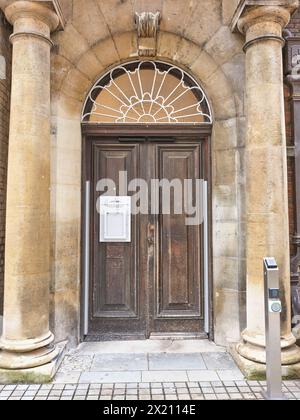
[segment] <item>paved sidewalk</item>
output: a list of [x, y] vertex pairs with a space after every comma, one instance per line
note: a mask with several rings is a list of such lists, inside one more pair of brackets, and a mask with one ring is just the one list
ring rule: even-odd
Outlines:
[[[159, 400], [177, 401], [182, 400], [253, 400], [262, 399], [261, 392], [265, 386], [265, 382], [228, 381], [224, 382], [219, 381], [215, 382], [198, 382], [160, 383], [96, 384], [64, 384], [36, 385], [0, 386], [0, 400], [104, 400], [102, 401], [121, 400], [133, 401], [140, 400], [144, 401]], [[300, 381], [289, 381], [284, 383], [284, 392], [287, 398], [291, 400], [300, 400]]]
[[[217, 346], [213, 343], [203, 340], [182, 341], [178, 340], [150, 340], [146, 341], [83, 343], [76, 349], [71, 351], [66, 355], [58, 372], [52, 384], [46, 385], [36, 385], [0, 386], [0, 400], [147, 400], [247, 400], [262, 399], [261, 393], [265, 386], [265, 382], [247, 382], [229, 354], [224, 349]], [[300, 381], [289, 381], [284, 383], [284, 391], [288, 399], [300, 399]]]
[[204, 382], [214, 382], [231, 380], [244, 380], [243, 375], [236, 366], [231, 357], [225, 350], [206, 340], [161, 340], [148, 340], [148, 341], [85, 343], [81, 344], [75, 351], [71, 351], [65, 358], [54, 381], [61, 383], [84, 383], [88, 384], [97, 383], [101, 384], [114, 383], [154, 383], [165, 382], [169, 383]]

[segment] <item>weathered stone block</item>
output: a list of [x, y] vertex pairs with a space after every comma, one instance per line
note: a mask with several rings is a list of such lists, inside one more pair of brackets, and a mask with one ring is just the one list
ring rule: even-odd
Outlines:
[[221, 222], [216, 222], [213, 229], [214, 243], [214, 249], [213, 253], [215, 258], [219, 256], [232, 257], [238, 258], [238, 226], [236, 222], [232, 221], [223, 221]]
[[245, 325], [245, 293], [229, 289], [222, 289], [216, 288], [215, 291], [214, 303], [215, 313], [215, 340], [216, 344], [227, 346], [231, 342], [237, 342], [240, 336], [240, 332]]
[[229, 25], [232, 19], [237, 6], [240, 0], [222, 0], [222, 10], [223, 20], [223, 24], [228, 25]]
[[59, 184], [55, 186], [56, 192], [56, 218], [57, 222], [64, 222], [72, 220], [80, 220], [81, 208], [81, 185], [69, 185], [65, 184], [63, 185]]
[[118, 54], [121, 60], [127, 59], [130, 58], [138, 57], [138, 53], [137, 38], [136, 32], [125, 32], [127, 33], [118, 34], [114, 35], [114, 40]]
[[56, 54], [52, 54], [51, 59], [51, 86], [52, 92], [59, 92], [62, 86], [64, 80], [69, 72], [73, 66], [68, 59], [60, 55]]
[[241, 52], [244, 43], [242, 37], [237, 34], [233, 34], [227, 26], [223, 26], [219, 28], [219, 29], [205, 45], [205, 49], [211, 56], [215, 58], [216, 62], [221, 65], [232, 59], [233, 57]]
[[178, 45], [179, 45], [181, 41], [181, 37], [172, 33], [169, 33], [160, 31], [158, 36], [157, 49], [157, 54], [158, 56], [163, 58], [164, 57], [173, 60], [177, 53]]
[[236, 117], [231, 119], [225, 120], [215, 121], [213, 127], [213, 142], [214, 150], [229, 150], [237, 147], [237, 121]]
[[78, 118], [79, 123], [81, 122], [80, 117], [82, 109], [82, 101], [69, 95], [60, 93], [59, 100], [57, 107], [57, 112], [58, 114], [61, 118], [70, 119]]
[[72, 92], [72, 96], [75, 98], [81, 99], [84, 95], [85, 96], [89, 89], [91, 85], [92, 81], [88, 78], [81, 72], [77, 69], [73, 68], [69, 71], [68, 76], [65, 80], [62, 89], [62, 91], [66, 93]]
[[234, 91], [238, 93], [238, 97], [242, 103], [244, 100], [245, 78], [245, 54], [241, 52], [237, 54], [228, 61], [222, 65], [222, 69], [227, 78], [230, 82]]
[[190, 18], [190, 14], [195, 11], [195, 3], [187, 0], [164, 0], [163, 2], [162, 13], [161, 30], [167, 32], [178, 34], [182, 34]]
[[112, 38], [108, 37], [103, 41], [95, 45], [92, 49], [104, 68], [111, 66], [113, 64], [117, 64], [120, 60], [116, 46]]
[[73, 119], [57, 117], [56, 122], [56, 130], [57, 130], [56, 134], [54, 147], [61, 148], [67, 150], [73, 151], [77, 151], [77, 156], [76, 160], [81, 158], [82, 139], [81, 132], [81, 125], [80, 118]]
[[90, 80], [94, 81], [97, 76], [101, 74], [104, 70], [104, 68], [97, 57], [93, 52], [89, 50], [80, 58], [76, 65], [77, 69]]
[[215, 185], [227, 185], [236, 184], [237, 174], [237, 155], [235, 150], [230, 150], [216, 150], [214, 153], [215, 162], [214, 160], [214, 175], [215, 173], [214, 179]]
[[239, 278], [239, 258], [235, 257], [226, 257], [220, 256], [215, 258], [214, 265], [214, 287], [217, 289], [228, 289], [232, 290], [245, 291], [246, 287], [245, 282], [245, 278]]
[[134, 14], [133, 5], [131, 0], [96, 0], [96, 2], [103, 15], [105, 18], [106, 25], [107, 25], [111, 34], [119, 33], [130, 32], [134, 30]]
[[191, 70], [196, 74], [199, 79], [200, 82], [205, 83], [208, 81], [217, 70], [218, 69], [218, 65], [214, 59], [205, 51], [202, 51], [200, 55], [196, 60], [191, 66]]
[[76, 29], [78, 33], [82, 35], [84, 39], [86, 39], [89, 45], [92, 46], [100, 40], [106, 38], [110, 35], [109, 28], [106, 21], [104, 16], [99, 6], [96, 1], [92, 0], [84, 0], [84, 10], [82, 2], [78, 1], [73, 1], [73, 24]]
[[187, 67], [191, 67], [193, 64], [197, 59], [201, 53], [201, 48], [196, 44], [189, 41], [184, 38], [182, 38], [180, 43], [178, 46], [176, 54], [173, 58], [179, 63]]
[[197, 1], [192, 4], [193, 9], [192, 9], [184, 31], [184, 36], [194, 42], [201, 46], [203, 46], [218, 30], [222, 24], [222, 12], [221, 5], [219, 0], [205, 0], [203, 1]]
[[[80, 57], [89, 49], [89, 45], [87, 41], [76, 29], [72, 24], [73, 23], [68, 23], [63, 32], [58, 32], [53, 35], [53, 40], [56, 45], [58, 45], [59, 54], [63, 56], [73, 63], [77, 62]], [[74, 40], [76, 40], [76, 48], [74, 48]]]

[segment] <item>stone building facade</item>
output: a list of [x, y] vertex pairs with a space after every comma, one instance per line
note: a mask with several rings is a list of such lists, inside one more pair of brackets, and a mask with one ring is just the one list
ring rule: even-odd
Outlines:
[[11, 46], [9, 40], [9, 36], [11, 32], [10, 26], [6, 21], [2, 12], [1, 17], [1, 42], [0, 46], [1, 64], [0, 97], [0, 104], [1, 108], [0, 117], [1, 120], [0, 125], [0, 313], [2, 316], [3, 304], [4, 282], [4, 255], [5, 233], [5, 213], [6, 191], [6, 183], [8, 148], [9, 122], [10, 75], [11, 73]]
[[[295, 227], [294, 170], [291, 163], [288, 172], [284, 95], [284, 74], [282, 61], [283, 29], [289, 25], [290, 31], [298, 35], [299, 17], [297, 0], [104, 0], [19, 1], [1, 0], [0, 5], [11, 27], [12, 68], [8, 65], [3, 89], [5, 113], [1, 113], [1, 145], [7, 143], [7, 101], [11, 75], [10, 120], [8, 178], [1, 171], [0, 188], [7, 183], [4, 310], [3, 333], [0, 343], [0, 381], [48, 380], [55, 371], [60, 349], [54, 344], [68, 340], [70, 347], [82, 340], [96, 340], [135, 336], [185, 335], [210, 338], [220, 345], [228, 346], [241, 367], [249, 377], [263, 375], [265, 359], [262, 259], [268, 255], [275, 256], [280, 269], [282, 313], [282, 357], [286, 376], [300, 375], [300, 351], [291, 330], [290, 242], [288, 210], [290, 205], [290, 227]], [[176, 169], [199, 174], [199, 152], [203, 161], [202, 174], [208, 185], [208, 215], [207, 232], [189, 231], [193, 238], [193, 252], [187, 252], [189, 244], [178, 224], [164, 236], [175, 236], [163, 249], [159, 219], [140, 219], [140, 233], [130, 248], [99, 246], [98, 220], [92, 210], [96, 196], [92, 176], [108, 175], [125, 168], [134, 174], [145, 171], [150, 178], [156, 171], [172, 171], [172, 164], [163, 164], [178, 155], [191, 166]], [[204, 95], [197, 105], [197, 121], [175, 124], [173, 118], [159, 125], [149, 110], [140, 116], [139, 124], [111, 120], [115, 100], [120, 101], [120, 90], [114, 85], [126, 74], [134, 85], [134, 72], [155, 73], [155, 78], [174, 76], [183, 90], [189, 88]], [[106, 110], [104, 122], [97, 120], [95, 101], [112, 87], [115, 99], [100, 103]], [[1, 52], [9, 63], [8, 25], [2, 25]], [[123, 98], [130, 119], [136, 102]], [[0, 170], [6, 169], [5, 150], [1, 148]], [[142, 94], [141, 107], [145, 107], [149, 97]], [[169, 261], [169, 273], [166, 265], [154, 262], [158, 259]], [[155, 153], [161, 153], [161, 166], [157, 165]], [[174, 114], [170, 104], [162, 110]], [[140, 149], [147, 156], [146, 163], [139, 154]], [[186, 279], [180, 274], [182, 265], [186, 271]], [[292, 133], [288, 131], [289, 143], [292, 147]], [[130, 88], [123, 84], [123, 96]], [[1, 210], [5, 199], [1, 189]], [[286, 105], [286, 120], [291, 119]], [[199, 268], [199, 283], [194, 274]]]

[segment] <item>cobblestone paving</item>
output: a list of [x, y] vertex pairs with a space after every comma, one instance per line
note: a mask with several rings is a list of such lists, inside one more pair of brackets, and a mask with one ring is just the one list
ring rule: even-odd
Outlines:
[[[175, 400], [252, 400], [263, 399], [261, 393], [267, 383], [263, 382], [231, 381], [223, 382], [197, 382], [143, 383], [93, 384], [64, 384], [60, 383], [45, 385], [0, 385], [0, 400], [101, 400], [105, 401], [118, 400], [127, 400], [131, 401], [140, 400], [144, 401], [159, 400], [166, 400], [170, 401]], [[286, 397], [291, 400], [300, 400], [300, 381], [286, 381], [283, 389]]]

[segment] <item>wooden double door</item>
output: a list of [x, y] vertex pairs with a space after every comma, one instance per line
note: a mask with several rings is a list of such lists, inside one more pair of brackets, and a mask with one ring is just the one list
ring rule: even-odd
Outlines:
[[[160, 335], [204, 336], [204, 231], [203, 225], [187, 226], [186, 221], [187, 214], [173, 214], [174, 196], [171, 200], [171, 214], [162, 214], [162, 190], [159, 195], [159, 214], [151, 214], [151, 180], [168, 180], [205, 179], [207, 170], [207, 143], [205, 139], [180, 137], [164, 138], [148, 138], [144, 137], [120, 138], [88, 136], [85, 139], [86, 156], [85, 160], [87, 179], [90, 183], [89, 281], [88, 324], [86, 339], [97, 340], [130, 339], [143, 339]], [[128, 183], [135, 178], [145, 180], [149, 186], [148, 212], [131, 216], [131, 243], [103, 243], [99, 242], [100, 220], [97, 203], [100, 193], [96, 191], [99, 180], [110, 179], [114, 181], [119, 196], [119, 172], [127, 172]], [[135, 194], [129, 191], [128, 195]]]

